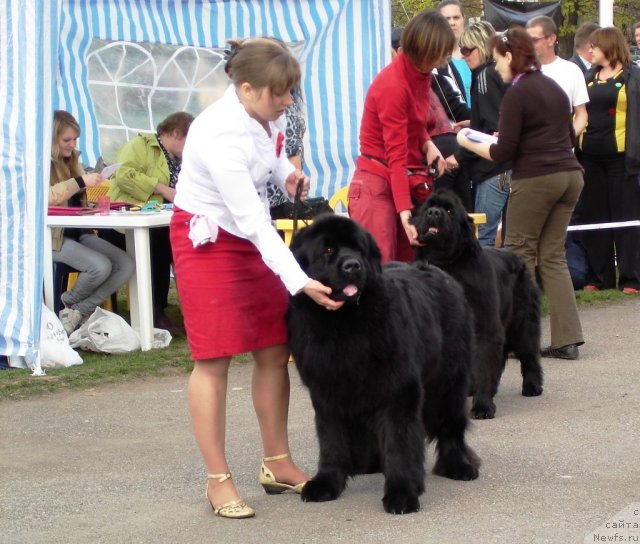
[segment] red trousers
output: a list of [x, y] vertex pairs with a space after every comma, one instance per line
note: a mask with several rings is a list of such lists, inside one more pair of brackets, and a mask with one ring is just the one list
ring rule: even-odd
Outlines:
[[357, 168], [349, 187], [348, 198], [349, 202], [348, 206], [349, 216], [368, 230], [373, 236], [381, 251], [383, 263], [391, 261], [398, 261], [411, 262], [414, 258], [414, 252], [396, 211], [389, 182], [387, 178]]

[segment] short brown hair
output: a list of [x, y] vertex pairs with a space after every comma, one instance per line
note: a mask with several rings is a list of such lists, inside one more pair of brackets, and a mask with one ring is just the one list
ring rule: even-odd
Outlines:
[[156, 129], [158, 134], [172, 134], [177, 131], [183, 137], [187, 135], [190, 125], [194, 119], [193, 115], [187, 112], [181, 111], [170, 114], [169, 116], [159, 123]]
[[281, 95], [293, 88], [299, 83], [301, 75], [299, 63], [289, 51], [286, 46], [273, 39], [267, 38], [255, 38], [246, 40], [230, 40], [231, 50], [225, 69], [236, 87], [246, 82], [256, 89], [267, 88], [272, 94]]
[[598, 47], [603, 53], [606, 59], [613, 65], [619, 62], [626, 67], [631, 66], [631, 58], [630, 51], [624, 36], [620, 30], [615, 27], [606, 27], [595, 30], [590, 36], [590, 41], [592, 45]]
[[540, 16], [536, 16], [526, 22], [526, 28], [530, 28], [534, 27], [539, 26], [543, 29], [543, 33], [545, 37], [553, 35], [557, 37], [558, 33], [557, 26], [555, 22], [551, 18], [547, 16], [542, 15]]
[[499, 53], [500, 55], [505, 56], [507, 52], [511, 52], [512, 58], [510, 65], [513, 74], [526, 73], [540, 69], [540, 63], [536, 56], [532, 39], [523, 27], [514, 27], [494, 36], [490, 39], [490, 47]]
[[436, 5], [437, 9], [440, 10], [445, 7], [451, 5], [459, 7], [462, 17], [465, 18], [465, 13], [464, 8], [461, 3], [457, 0], [443, 0]]
[[596, 30], [600, 28], [600, 25], [594, 22], [586, 22], [578, 27], [574, 39], [574, 47], [579, 50], [589, 43], [590, 35]]
[[428, 9], [416, 14], [409, 22], [402, 33], [401, 44], [402, 50], [408, 59], [419, 69], [423, 71], [429, 71], [433, 68], [442, 64], [443, 60], [449, 56], [455, 47], [455, 37], [447, 21], [437, 10]]

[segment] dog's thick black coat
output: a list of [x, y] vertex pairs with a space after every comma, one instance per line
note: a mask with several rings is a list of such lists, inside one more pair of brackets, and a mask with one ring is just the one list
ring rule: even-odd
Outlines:
[[438, 190], [416, 212], [412, 220], [418, 231], [419, 241], [424, 245], [416, 249], [416, 261], [419, 266], [435, 265], [453, 276], [463, 287], [468, 303], [474, 314], [476, 351], [472, 360], [472, 416], [478, 419], [494, 418], [496, 409], [494, 399], [510, 351], [520, 360], [523, 378], [522, 395], [537, 396], [543, 392], [543, 373], [540, 363], [540, 292], [532, 281], [523, 261], [508, 249], [482, 248], [476, 238], [474, 225], [457, 195], [447, 190]]
[[302, 491], [304, 501], [323, 501], [336, 499], [345, 489], [348, 477], [362, 473], [382, 472], [385, 477], [383, 507], [389, 513], [409, 513], [420, 509], [419, 496], [425, 491], [425, 440], [437, 440], [437, 457], [433, 472], [453, 479], [472, 480], [478, 476], [479, 459], [465, 441], [468, 418], [465, 407], [472, 340], [472, 330], [463, 292], [454, 280], [435, 267], [416, 268], [399, 262], [382, 267], [379, 248], [369, 233], [350, 219], [338, 216], [327, 216], [316, 220], [293, 239], [292, 249], [298, 261], [309, 276], [332, 288], [332, 297], [347, 301], [338, 311], [328, 311], [301, 292], [292, 298], [288, 318], [290, 347], [302, 380], [309, 390], [314, 409], [320, 452], [318, 472]]

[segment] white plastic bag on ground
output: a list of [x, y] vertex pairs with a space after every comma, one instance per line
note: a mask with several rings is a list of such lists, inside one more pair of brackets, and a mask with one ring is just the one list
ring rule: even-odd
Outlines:
[[151, 348], [154, 349], [158, 349], [167, 347], [171, 343], [172, 337], [169, 331], [164, 329], [154, 328], [153, 331], [153, 336]]
[[43, 304], [42, 309], [40, 335], [40, 363], [42, 368], [59, 368], [82, 364], [83, 361], [79, 354], [72, 349], [70, 345], [69, 340], [62, 324], [53, 311]]
[[72, 347], [88, 351], [107, 353], [125, 353], [140, 350], [141, 346], [139, 335], [121, 316], [97, 307], [94, 312], [82, 326], [71, 334], [69, 338]]

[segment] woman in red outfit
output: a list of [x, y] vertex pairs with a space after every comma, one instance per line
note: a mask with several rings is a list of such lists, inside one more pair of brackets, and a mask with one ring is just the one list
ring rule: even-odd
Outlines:
[[[413, 261], [412, 244], [416, 244], [417, 232], [409, 222], [414, 204], [429, 195], [423, 183], [428, 179], [425, 163], [432, 164], [436, 162], [439, 174], [444, 171], [445, 163], [439, 151], [430, 139], [426, 127], [432, 69], [445, 63], [455, 44], [455, 38], [445, 18], [435, 10], [425, 10], [414, 17], [407, 25], [402, 35], [400, 53], [377, 76], [367, 92], [360, 131], [360, 155], [357, 160], [357, 167], [349, 189], [349, 215], [371, 232], [381, 249], [383, 262], [394, 260]], [[411, 186], [423, 182], [412, 191]]]

